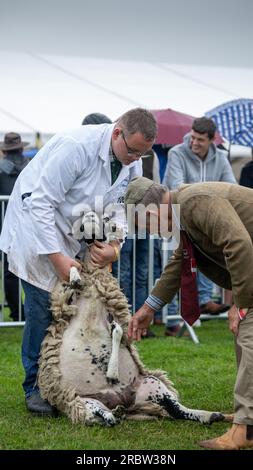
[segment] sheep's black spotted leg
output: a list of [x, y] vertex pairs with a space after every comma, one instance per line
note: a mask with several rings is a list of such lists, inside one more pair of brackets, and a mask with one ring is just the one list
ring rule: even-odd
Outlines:
[[86, 424], [102, 424], [106, 426], [112, 426], [116, 424], [117, 420], [109, 409], [99, 401], [95, 399], [93, 399], [87, 398], [86, 400], [85, 398], [86, 416]]
[[160, 406], [167, 411], [169, 416], [175, 419], [180, 419], [198, 421], [202, 423], [209, 424], [215, 421], [220, 421], [224, 420], [224, 415], [221, 413], [212, 412], [201, 410], [196, 410], [188, 408], [180, 404], [175, 393], [167, 388], [166, 385], [157, 378], [153, 376], [145, 376], [137, 389], [136, 398], [136, 404], [150, 401]]

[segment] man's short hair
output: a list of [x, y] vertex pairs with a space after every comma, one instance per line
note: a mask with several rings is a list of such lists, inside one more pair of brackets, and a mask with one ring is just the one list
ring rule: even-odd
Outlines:
[[199, 134], [203, 134], [207, 133], [209, 138], [209, 139], [213, 139], [215, 135], [216, 129], [216, 125], [212, 119], [205, 117], [199, 117], [201, 118], [196, 118], [193, 122], [192, 126], [192, 130], [199, 133]]
[[140, 108], [134, 108], [123, 114], [117, 121], [117, 125], [122, 126], [125, 132], [129, 134], [134, 134], [140, 132], [147, 141], [154, 140], [157, 134], [157, 123], [155, 118], [151, 112], [146, 109]]

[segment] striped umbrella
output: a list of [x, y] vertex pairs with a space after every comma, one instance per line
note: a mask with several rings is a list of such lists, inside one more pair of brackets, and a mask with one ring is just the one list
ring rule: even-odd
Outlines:
[[223, 104], [205, 113], [207, 117], [211, 118], [215, 121], [218, 130], [222, 137], [226, 138], [231, 144], [237, 144], [253, 148], [253, 99], [238, 99]]

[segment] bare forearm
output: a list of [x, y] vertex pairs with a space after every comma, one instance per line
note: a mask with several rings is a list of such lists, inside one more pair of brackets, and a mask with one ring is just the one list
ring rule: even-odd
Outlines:
[[64, 255], [60, 252], [56, 252], [58, 253], [54, 253], [48, 254], [48, 256], [50, 260], [54, 265], [55, 263], [56, 262]]
[[71, 267], [75, 267], [79, 270], [81, 268], [80, 264], [76, 261], [60, 252], [55, 253], [47, 254], [54, 267], [58, 275], [61, 280], [69, 281], [69, 275]]

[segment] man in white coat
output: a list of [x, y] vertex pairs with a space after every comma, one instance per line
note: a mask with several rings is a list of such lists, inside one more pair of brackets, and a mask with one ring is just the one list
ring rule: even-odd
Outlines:
[[[126, 187], [131, 179], [142, 174], [141, 156], [150, 150], [154, 142], [157, 130], [156, 121], [150, 112], [140, 107], [124, 113], [114, 124], [87, 125], [65, 133], [55, 135], [37, 154], [19, 176], [10, 198], [0, 239], [0, 247], [8, 256], [9, 270], [21, 279], [25, 295], [25, 309], [26, 319], [22, 347], [22, 360], [25, 371], [25, 379], [23, 385], [28, 410], [37, 414], [54, 416], [54, 409], [40, 397], [36, 381], [41, 343], [51, 319], [49, 295], [58, 279], [68, 280], [71, 266], [81, 267], [76, 259], [81, 247], [80, 240], [75, 239], [73, 228], [74, 224], [86, 210], [97, 210], [98, 199], [102, 210], [112, 204], [122, 203]], [[119, 242], [115, 240], [108, 244], [97, 242], [91, 247], [91, 261], [102, 267], [117, 259]], [[124, 225], [125, 221], [117, 219], [118, 224]]]

